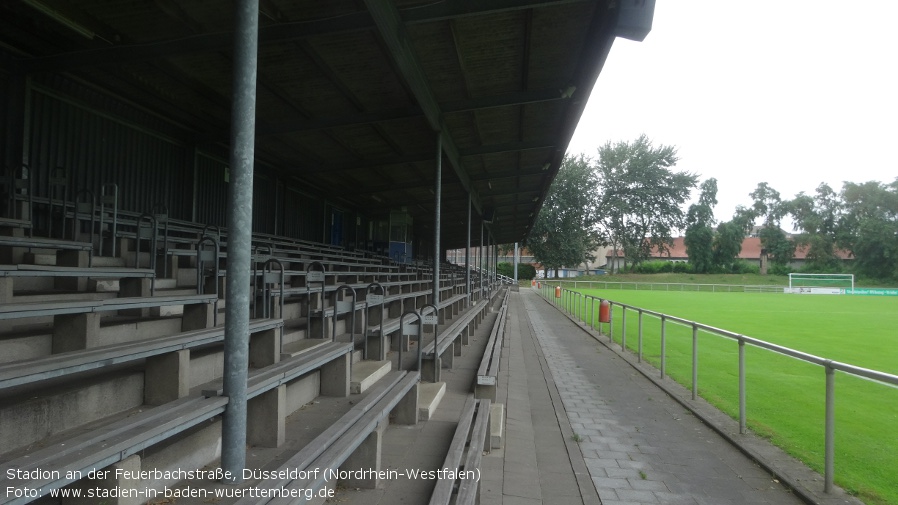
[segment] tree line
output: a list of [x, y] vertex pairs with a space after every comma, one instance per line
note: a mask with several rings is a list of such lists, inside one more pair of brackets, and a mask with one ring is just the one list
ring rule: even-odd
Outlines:
[[[592, 255], [599, 246], [610, 246], [624, 257], [624, 268], [642, 263], [655, 252], [665, 253], [672, 244], [673, 237], [683, 230], [691, 269], [698, 273], [734, 271], [740, 263], [738, 257], [744, 237], [758, 224], [760, 241], [768, 256], [772, 273], [785, 273], [797, 247], [806, 248], [805, 270], [815, 272], [842, 272], [845, 268], [838, 250], [848, 251], [854, 259], [850, 268], [858, 275], [882, 279], [898, 279], [898, 179], [889, 184], [872, 181], [860, 184], [845, 182], [839, 192], [822, 182], [812, 194], [800, 193], [791, 199], [783, 199], [778, 191], [763, 181], [749, 194], [751, 204], [738, 207], [730, 221], [716, 222], [713, 210], [717, 202], [717, 180], [711, 177], [698, 185], [699, 175], [676, 170], [677, 150], [674, 146], [654, 145], [644, 134], [634, 141], [609, 142], [600, 147], [595, 160], [584, 155], [566, 156], [546, 197], [525, 245], [548, 272], [565, 266], [573, 267], [595, 259]], [[787, 215], [801, 231], [790, 239], [780, 226]], [[695, 188], [699, 190], [698, 200], [684, 211], [684, 206]]]

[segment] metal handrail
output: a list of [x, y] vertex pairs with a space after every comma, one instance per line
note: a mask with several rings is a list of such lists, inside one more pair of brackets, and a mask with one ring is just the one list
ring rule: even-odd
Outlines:
[[[739, 346], [738, 362], [739, 370], [739, 432], [743, 435], [746, 431], [747, 418], [745, 397], [746, 393], [745, 379], [746, 373], [744, 348], [745, 344], [787, 356], [823, 367], [825, 372], [825, 389], [824, 492], [828, 493], [832, 492], [834, 477], [835, 405], [834, 372], [839, 371], [893, 387], [898, 387], [898, 376], [825, 358], [702, 323], [643, 308], [573, 291], [562, 287], [562, 295], [559, 299], [554, 297], [554, 287], [548, 282], [542, 280], [540, 293], [544, 298], [553, 300], [555, 305], [582, 319], [585, 310], [573, 310], [581, 307], [573, 301], [574, 296], [583, 297], [584, 302], [592, 304], [606, 300], [612, 305], [620, 306], [622, 311], [622, 322], [625, 326], [625, 314], [628, 309], [637, 311], [639, 315], [638, 354], [640, 362], [642, 357], [642, 316], [646, 314], [660, 318], [661, 353], [660, 373], [663, 380], [666, 375], [666, 328], [665, 323], [669, 321], [692, 328], [692, 400], [697, 399], [698, 369], [698, 330], [735, 340]], [[613, 341], [613, 316], [609, 323], [609, 338]], [[622, 350], [626, 349], [625, 335], [622, 339]], [[590, 317], [591, 325], [594, 329], [594, 319]]]
[[370, 309], [375, 306], [380, 306], [379, 327], [378, 337], [379, 341], [378, 360], [382, 360], [386, 359], [387, 353], [385, 347], [385, 338], [383, 327], [385, 317], [384, 310], [385, 310], [384, 303], [386, 292], [385, 288], [379, 282], [373, 282], [366, 289], [366, 306], [365, 321], [366, 329], [365, 334], [364, 353], [363, 358], [368, 360], [368, 341], [367, 326], [370, 319]]

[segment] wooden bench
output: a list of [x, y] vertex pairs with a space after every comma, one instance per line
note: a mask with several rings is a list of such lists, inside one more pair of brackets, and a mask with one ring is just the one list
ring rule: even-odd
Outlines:
[[83, 267], [40, 265], [20, 264], [18, 265], [0, 265], [0, 277], [77, 277], [100, 278], [153, 278], [156, 274], [152, 269], [120, 267]]
[[[463, 456], [468, 443], [471, 428], [476, 410], [477, 401], [473, 395], [468, 395], [460, 414], [459, 420], [444, 461], [440, 468], [452, 470], [460, 470]], [[457, 480], [453, 478], [449, 478], [448, 474], [436, 482], [428, 505], [449, 505]]]
[[[473, 505], [479, 502], [479, 471], [484, 451], [490, 451], [490, 444], [487, 440], [490, 433], [490, 425], [491, 403], [490, 399], [479, 399], [477, 403], [477, 410], [471, 431], [469, 444], [463, 467], [464, 471], [460, 476], [466, 476], [471, 478], [459, 478], [458, 489], [455, 505]], [[471, 477], [468, 472], [473, 472], [478, 478]]]
[[[161, 441], [166, 440], [222, 413], [229, 400], [225, 397], [206, 398], [201, 397], [188, 397], [137, 413], [34, 451], [10, 461], [3, 462], [1, 467], [23, 471], [46, 470], [59, 470], [42, 472], [38, 479], [11, 479], [6, 471], [0, 477], [0, 485], [4, 490], [8, 487], [33, 489], [36, 494], [43, 496], [78, 480], [74, 475], [86, 476], [90, 473], [122, 461]], [[16, 505], [28, 503], [34, 500], [35, 496], [21, 497], [4, 493], [0, 497], [0, 504]]]
[[[444, 367], [452, 368], [455, 356], [460, 356], [462, 345], [468, 343], [459, 337], [467, 337], [470, 325], [475, 323], [482, 311], [487, 310], [488, 300], [481, 300], [475, 304], [464, 314], [439, 333], [438, 337], [426, 345], [421, 350], [423, 360], [434, 362], [432, 367], [422, 366], [423, 379], [435, 382], [440, 381], [440, 369]], [[458, 295], [454, 298], [460, 297], [464, 299], [465, 295]]]
[[501, 307], [487, 343], [477, 374], [474, 393], [477, 399], [487, 398], [495, 402], [500, 359], [504, 335], [509, 291], [506, 290]]
[[128, 297], [97, 300], [81, 300], [46, 302], [28, 302], [5, 304], [0, 307], [0, 320], [47, 316], [90, 313], [178, 305], [212, 304], [218, 300], [217, 295], [184, 295], [149, 297]]
[[[311, 350], [268, 366], [250, 371], [247, 381], [247, 398], [251, 399], [288, 382], [300, 376], [315, 370], [341, 356], [348, 355], [352, 348], [350, 343], [326, 342], [315, 347]], [[202, 395], [209, 397], [223, 395], [223, 387], [221, 381], [217, 381], [202, 389]], [[333, 396], [348, 396], [348, 379], [345, 394], [333, 394]], [[342, 387], [336, 384], [335, 389], [342, 391]]]
[[143, 269], [116, 267], [87, 267], [19, 264], [20, 265], [0, 265], [0, 303], [8, 303], [12, 301], [14, 284], [12, 278], [22, 278], [53, 277], [55, 289], [83, 291], [87, 289], [87, 279], [139, 279], [143, 278], [151, 280], [150, 292], [154, 291], [156, 274], [152, 269]]
[[124, 297], [107, 299], [40, 302], [27, 302], [0, 304], [0, 320], [46, 317], [53, 317], [51, 350], [53, 354], [92, 348], [102, 344], [100, 332], [100, 321], [102, 312], [125, 311], [131, 314], [144, 315], [143, 310], [171, 306], [183, 306], [183, 313], [181, 317], [181, 331], [195, 330], [214, 326], [215, 310], [217, 306], [217, 294], [189, 295]]
[[[89, 267], [92, 263], [93, 244], [84, 242], [35, 237], [0, 236], [0, 247], [64, 251], [72, 251], [86, 255], [83, 260], [79, 258], [75, 260], [79, 263], [84, 260]], [[20, 258], [15, 257], [12, 253], [7, 251], [0, 255], [0, 261], [7, 263], [21, 263]]]
[[[335, 470], [344, 465], [349, 469], [368, 469], [379, 468], [379, 450], [360, 451], [359, 455], [353, 454], [364, 444], [375, 448], [379, 443], [378, 439], [389, 422], [391, 411], [397, 415], [391, 421], [402, 424], [415, 424], [417, 420], [417, 387], [421, 376], [416, 372], [396, 371], [389, 374], [376, 386], [370, 390], [367, 396], [296, 454], [279, 466], [278, 470], [318, 470], [310, 478], [304, 479], [271, 478], [260, 481], [254, 488], [272, 490], [283, 489], [319, 491], [325, 484], [330, 470]], [[288, 498], [250, 497], [246, 494], [236, 505], [272, 505], [296, 502]], [[356, 487], [376, 487], [376, 481], [352, 483]]]
[[[211, 328], [185, 332], [167, 337], [111, 345], [62, 353], [36, 359], [0, 365], [0, 389], [31, 383], [43, 380], [129, 362], [177, 351], [194, 348], [224, 341], [224, 327]], [[249, 330], [250, 334], [281, 328], [283, 324], [283, 320], [266, 319], [250, 321]]]
[[[41, 449], [2, 463], [2, 467], [23, 470], [61, 470], [55, 475], [42, 475], [37, 479], [10, 479], [5, 471], [0, 477], [4, 489], [8, 486], [19, 488], [26, 487], [38, 489], [41, 496], [79, 480], [67, 477], [67, 471], [78, 471], [82, 477], [121, 461], [153, 445], [187, 430], [222, 413], [229, 399], [221, 395], [222, 389], [215, 389], [199, 395], [181, 398], [109, 423]], [[348, 344], [323, 345], [315, 350], [265, 368], [251, 371], [248, 381], [248, 398], [254, 398], [291, 380], [318, 368], [349, 352]], [[0, 498], [0, 504], [26, 503], [33, 500], [33, 496], [21, 499], [3, 494]], [[249, 412], [248, 431], [253, 429], [253, 412]], [[348, 377], [345, 390], [348, 396]]]
[[14, 218], [0, 217], [0, 229], [5, 228], [30, 229], [32, 226], [31, 220], [27, 220]]
[[[250, 444], [268, 447], [278, 447], [284, 443], [286, 435], [286, 418], [290, 413], [287, 408], [288, 398], [288, 384], [316, 371], [320, 372], [318, 394], [326, 396], [347, 397], [350, 393], [352, 343], [327, 342], [316, 346], [307, 351], [262, 368], [250, 370], [248, 375], [246, 395], [248, 402], [247, 439]], [[220, 396], [224, 393], [221, 381], [216, 381], [202, 388], [202, 394], [209, 397]]]

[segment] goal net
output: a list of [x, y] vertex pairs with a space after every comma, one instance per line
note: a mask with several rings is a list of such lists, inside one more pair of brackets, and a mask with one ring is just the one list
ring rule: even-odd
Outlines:
[[850, 290], [854, 289], [854, 274], [823, 274], [791, 273], [789, 276], [789, 287], [787, 292], [794, 293], [821, 294], [843, 294]]

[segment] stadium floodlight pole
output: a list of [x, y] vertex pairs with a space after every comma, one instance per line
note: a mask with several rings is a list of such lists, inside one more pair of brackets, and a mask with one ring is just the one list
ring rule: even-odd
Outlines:
[[[432, 298], [433, 304], [439, 311], [440, 303], [440, 261], [441, 257], [440, 246], [441, 193], [441, 172], [442, 150], [442, 139], [441, 132], [437, 132], [436, 147], [435, 181], [434, 190], [435, 201], [434, 216], [434, 247], [433, 270], [433, 279]], [[419, 348], [421, 344], [419, 341]]]
[[228, 397], [228, 405], [223, 415], [222, 430], [222, 481], [229, 484], [242, 483], [246, 457], [247, 391], [249, 327], [251, 246], [257, 65], [259, 0], [239, 0], [236, 2], [233, 65], [230, 168], [228, 221], [228, 247], [229, 263], [226, 281], [226, 314], [224, 344], [223, 394]]
[[465, 271], [466, 299], [465, 306], [469, 307], [471, 303], [471, 257], [471, 231], [472, 209], [471, 193], [468, 191], [467, 218], [467, 230], [465, 256]]

